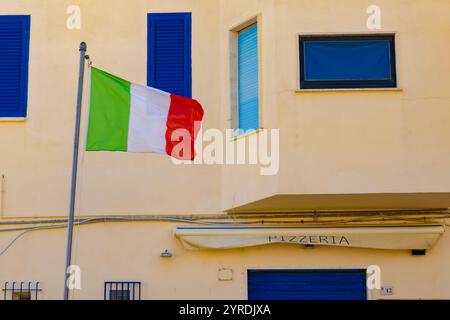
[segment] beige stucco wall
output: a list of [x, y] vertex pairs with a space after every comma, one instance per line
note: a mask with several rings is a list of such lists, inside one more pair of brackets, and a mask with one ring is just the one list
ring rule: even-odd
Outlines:
[[449, 91], [450, 83], [450, 62], [446, 58], [450, 45], [441, 39], [450, 33], [450, 3], [446, 1], [380, 1], [376, 3], [381, 9], [382, 29], [375, 32], [396, 33], [397, 69], [400, 90], [382, 91], [298, 92], [298, 34], [342, 33], [371, 34], [366, 25], [366, 9], [372, 1], [300, 1], [296, 0], [272, 1], [226, 1], [221, 13], [221, 41], [222, 125], [229, 117], [229, 68], [227, 30], [255, 15], [260, 15], [261, 28], [262, 126], [280, 129], [280, 171], [277, 177], [261, 177], [258, 170], [228, 167], [223, 169], [223, 202], [226, 209], [265, 197], [271, 193], [290, 194], [394, 193], [401, 192], [447, 192], [450, 188], [450, 172], [447, 168], [450, 161], [450, 107]]
[[[68, 208], [79, 41], [84, 40], [95, 66], [136, 82], [146, 83], [146, 14], [150, 12], [192, 12], [193, 96], [205, 106], [204, 128], [228, 128], [230, 124], [230, 29], [258, 15], [260, 23], [262, 127], [280, 129], [280, 173], [275, 176], [261, 177], [258, 166], [175, 166], [168, 157], [150, 154], [92, 153], [80, 157], [79, 215], [152, 214], [212, 214], [275, 194], [310, 194], [450, 192], [450, 125], [450, 62], [448, 58], [450, 26], [450, 2], [443, 0], [376, 1], [382, 10], [382, 32], [396, 32], [399, 91], [318, 92], [298, 93], [297, 33], [367, 33], [365, 10], [371, 1], [239, 0], [78, 0], [82, 15], [82, 30], [68, 30], [66, 8], [75, 2], [67, 0], [22, 0], [0, 2], [0, 14], [31, 14], [28, 118], [23, 122], [0, 122], [0, 173], [5, 175], [4, 218], [66, 216]], [[375, 264], [382, 268], [382, 284], [394, 287], [394, 295], [386, 298], [450, 298], [448, 270], [450, 266], [450, 242], [448, 233], [424, 256], [411, 256], [410, 252], [325, 247], [306, 250], [299, 246], [278, 245], [227, 251], [186, 251], [171, 233], [176, 223], [138, 222], [119, 224], [98, 224], [80, 227], [74, 236], [74, 262], [82, 268], [82, 290], [75, 292], [75, 298], [102, 299], [104, 280], [132, 280], [143, 281], [143, 299], [246, 299], [246, 269], [254, 268], [363, 268]], [[59, 299], [62, 295], [65, 241], [65, 230], [30, 232], [18, 240], [0, 259], [0, 285], [6, 281], [40, 281], [43, 287], [42, 298]], [[234, 269], [234, 280], [225, 282], [217, 281], [217, 271], [221, 267]], [[3, 231], [0, 235], [0, 251], [19, 233]], [[168, 247], [175, 255], [169, 259], [161, 259], [158, 254]]]
[[[369, 298], [398, 299], [450, 299], [448, 271], [450, 267], [449, 236], [446, 232], [433, 249], [428, 251], [425, 256], [412, 256], [409, 251], [369, 250], [365, 249], [316, 247], [312, 249], [306, 249], [297, 245], [275, 245], [223, 251], [187, 251], [173, 235], [173, 227], [181, 224], [165, 223], [128, 223], [124, 224], [99, 224], [81, 227], [75, 231], [73, 263], [81, 267], [82, 289], [74, 292], [74, 299], [103, 299], [103, 281], [142, 281], [142, 299], [247, 299], [247, 269], [283, 268], [366, 268], [371, 265], [378, 265], [381, 269], [381, 285], [394, 287], [394, 296], [379, 296], [378, 291], [370, 291]], [[38, 296], [43, 299], [62, 299], [64, 260], [65, 234], [64, 230], [29, 233], [16, 243], [4, 256], [0, 257], [0, 283], [7, 281], [40, 281], [43, 291]], [[218, 271], [222, 268], [232, 268], [234, 277], [232, 281], [218, 281]], [[2, 247], [12, 238], [14, 234], [2, 235], [0, 237], [0, 243]], [[160, 253], [168, 248], [173, 254], [173, 258], [159, 258]]]
[[[280, 128], [280, 170], [277, 176], [260, 176], [259, 166], [176, 166], [166, 157], [158, 155], [138, 155], [115, 153], [89, 153], [81, 157], [80, 182], [80, 206], [82, 214], [173, 214], [218, 212], [275, 194], [313, 194], [425, 192], [446, 192], [450, 189], [447, 165], [450, 161], [449, 97], [446, 88], [450, 87], [450, 62], [445, 58], [449, 45], [441, 38], [450, 32], [448, 1], [381, 1], [382, 17], [382, 32], [395, 32], [397, 36], [397, 56], [399, 91], [378, 91], [298, 93], [298, 72], [297, 35], [301, 33], [370, 33], [366, 27], [366, 3], [358, 1], [308, 3], [303, 1], [134, 1], [125, 7], [121, 1], [80, 1], [82, 23], [81, 30], [67, 30], [66, 25], [68, 1], [23, 1], [2, 3], [2, 14], [32, 14], [29, 79], [28, 117], [25, 122], [0, 122], [1, 174], [5, 174], [4, 216], [43, 216], [66, 215], [68, 201], [78, 57], [77, 50], [80, 40], [87, 41], [94, 65], [137, 82], [146, 83], [146, 12], [193, 11], [193, 95], [204, 104], [206, 112], [204, 128], [228, 128], [230, 124], [230, 29], [257, 15], [260, 21], [261, 97], [262, 128]], [[178, 201], [167, 201], [170, 193]]]
[[[65, 216], [68, 208], [75, 108], [79, 58], [78, 49], [81, 39], [88, 43], [88, 53], [96, 66], [135, 82], [146, 84], [147, 48], [147, 12], [192, 12], [192, 50], [193, 94], [206, 108], [204, 127], [217, 127], [219, 112], [219, 71], [217, 67], [218, 45], [217, 32], [218, 2], [205, 0], [181, 1], [133, 1], [124, 6], [124, 1], [76, 1], [81, 9], [81, 30], [70, 30], [66, 28], [66, 8], [74, 1], [26, 1], [2, 2], [0, 9], [1, 14], [31, 14], [28, 114], [27, 121], [10, 123], [0, 122], [0, 174], [5, 174], [4, 216]], [[138, 155], [115, 153], [91, 153], [80, 156], [80, 210], [85, 214], [157, 213], [161, 214], [202, 213], [217, 212], [220, 208], [219, 188], [219, 169], [208, 166], [174, 166], [169, 157], [154, 154]]]

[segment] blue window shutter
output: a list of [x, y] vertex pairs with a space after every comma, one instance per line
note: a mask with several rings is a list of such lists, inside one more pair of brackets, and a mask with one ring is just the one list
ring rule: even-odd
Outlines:
[[257, 25], [255, 24], [239, 32], [238, 37], [238, 121], [239, 129], [244, 131], [255, 130], [259, 128], [259, 91], [258, 68], [258, 38]]
[[192, 94], [191, 47], [191, 13], [150, 13], [148, 16], [148, 68], [147, 72], [148, 78], [148, 85], [170, 93], [190, 98]]
[[0, 117], [25, 117], [27, 113], [28, 66], [29, 50], [30, 24], [30, 15], [19, 16], [15, 15], [0, 15]]

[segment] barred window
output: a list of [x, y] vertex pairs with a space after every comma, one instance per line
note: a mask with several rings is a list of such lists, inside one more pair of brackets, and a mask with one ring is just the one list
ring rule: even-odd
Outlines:
[[23, 282], [25, 281], [19, 282], [16, 281], [12, 282], [5, 282], [3, 289], [2, 288], [3, 294], [3, 300], [38, 300], [38, 296], [42, 289], [38, 286], [40, 286], [40, 282]]
[[105, 282], [104, 289], [104, 300], [141, 300], [141, 282], [113, 282], [107, 281], [109, 282]]

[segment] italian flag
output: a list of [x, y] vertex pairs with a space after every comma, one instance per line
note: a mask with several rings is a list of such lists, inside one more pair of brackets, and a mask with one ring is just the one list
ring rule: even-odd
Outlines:
[[86, 150], [91, 151], [116, 151], [140, 153], [152, 153], [167, 154], [179, 159], [188, 160], [193, 160], [195, 156], [194, 144], [204, 113], [201, 105], [195, 100], [175, 95], [153, 88], [133, 83], [91, 66], [90, 106]]

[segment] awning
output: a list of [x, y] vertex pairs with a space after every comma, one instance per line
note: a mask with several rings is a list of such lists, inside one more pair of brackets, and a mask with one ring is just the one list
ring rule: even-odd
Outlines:
[[247, 247], [278, 243], [304, 245], [317, 245], [385, 249], [405, 250], [420, 249], [430, 249], [445, 231], [444, 226], [419, 226], [397, 227], [353, 227], [315, 228], [251, 227], [197, 227], [181, 226], [175, 228], [175, 235], [187, 249], [227, 249]]

